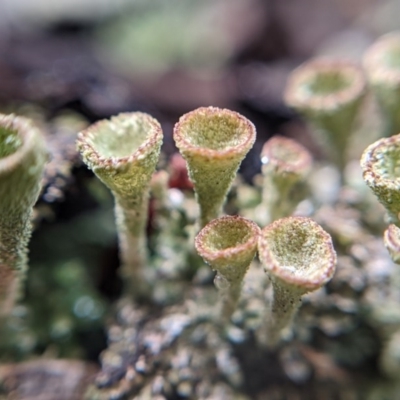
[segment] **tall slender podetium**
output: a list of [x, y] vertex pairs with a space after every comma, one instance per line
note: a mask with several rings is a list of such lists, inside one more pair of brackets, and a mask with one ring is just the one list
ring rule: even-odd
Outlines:
[[230, 110], [211, 107], [202, 107], [182, 116], [174, 129], [174, 139], [182, 155], [187, 161], [189, 176], [193, 183], [200, 209], [200, 226], [204, 227], [208, 222], [220, 215], [226, 197], [241, 162], [253, 145], [256, 137], [256, 131], [254, 125], [243, 116]]
[[48, 155], [41, 132], [26, 118], [0, 114], [0, 315], [5, 315], [10, 311], [18, 294], [19, 287], [27, 269], [27, 248], [31, 233], [31, 219], [32, 209], [39, 195], [41, 188], [41, 181], [44, 168]]
[[328, 282], [334, 274], [336, 265], [336, 255], [330, 235], [311, 219], [303, 217], [287, 217], [276, 221], [264, 228], [261, 233], [258, 245], [259, 257], [272, 283], [273, 295], [270, 312], [266, 321], [266, 331], [261, 337], [265, 336], [265, 343], [269, 346], [273, 347], [280, 341], [281, 331], [289, 325], [300, 304], [301, 298], [305, 293], [316, 290]]
[[122, 262], [122, 277], [126, 279], [129, 290], [138, 295], [142, 294], [144, 290], [143, 272], [147, 262], [147, 247], [145, 230], [147, 219], [149, 184], [158, 160], [163, 137], [161, 127], [158, 121], [146, 114], [138, 112], [123, 113], [110, 119], [97, 122], [78, 135], [77, 145], [85, 163], [112, 192], [115, 198], [115, 209]]

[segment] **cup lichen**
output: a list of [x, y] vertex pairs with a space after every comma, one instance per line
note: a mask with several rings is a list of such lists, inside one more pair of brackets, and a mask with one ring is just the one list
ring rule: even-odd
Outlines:
[[323, 135], [325, 140], [332, 148], [332, 156], [342, 173], [346, 164], [347, 158], [346, 151], [349, 139], [354, 129], [354, 125], [366, 91], [366, 83], [362, 69], [357, 65], [349, 61], [317, 58], [305, 63], [292, 72], [289, 78], [284, 95], [286, 103], [304, 115]]
[[367, 147], [362, 156], [360, 162], [363, 173], [364, 180], [387, 211], [390, 222], [400, 227], [400, 159], [400, 134], [390, 137], [381, 139]]
[[300, 304], [302, 295], [315, 290], [326, 284], [332, 277], [335, 271], [336, 263], [336, 255], [330, 235], [326, 232], [315, 222], [309, 218], [303, 217], [287, 217], [274, 222], [263, 229], [260, 236], [258, 246], [259, 256], [264, 268], [272, 283], [273, 295], [269, 314], [266, 321], [265, 341], [267, 345], [273, 347], [279, 342], [282, 330], [289, 325]]
[[293, 195], [291, 191], [295, 185], [303, 181], [311, 170], [312, 164], [312, 158], [308, 150], [294, 140], [277, 135], [265, 143], [261, 154], [261, 158], [263, 179], [262, 204], [257, 213], [261, 217], [265, 217], [263, 224], [269, 223], [277, 219], [291, 215], [298, 203], [300, 199]]
[[386, 125], [386, 136], [390, 136], [400, 132], [400, 115], [398, 111], [400, 107], [400, 32], [394, 32], [382, 36], [368, 48], [364, 56], [363, 63], [369, 84], [373, 91], [383, 114]]
[[0, 115], [0, 247], [0, 315], [9, 313], [18, 295], [19, 287], [27, 269], [28, 255], [28, 244], [32, 230], [31, 223], [32, 209], [38, 198], [41, 188], [42, 175], [48, 155], [42, 134], [28, 119], [11, 115]]
[[242, 284], [245, 275], [257, 251], [257, 245], [260, 229], [254, 222], [239, 216], [224, 216], [210, 222], [200, 231], [195, 240], [195, 246], [198, 253], [211, 268], [217, 272], [214, 282], [218, 289], [222, 300], [222, 309], [221, 314], [224, 320], [229, 319], [234, 311], [239, 298]]
[[150, 180], [154, 172], [158, 161], [163, 135], [160, 123], [148, 114], [137, 112], [123, 113], [108, 120], [99, 121], [83, 131], [78, 136], [77, 145], [84, 161], [97, 176], [113, 193], [115, 200], [115, 210], [122, 262], [121, 274], [131, 292], [138, 294], [144, 291], [143, 272], [148, 263], [147, 254], [146, 226], [148, 211], [148, 197]]
[[180, 152], [187, 162], [189, 176], [194, 185], [197, 200], [200, 207], [200, 227], [204, 227], [208, 222], [220, 215], [226, 197], [241, 162], [253, 145], [256, 135], [255, 127], [249, 120], [237, 113], [229, 110], [212, 107], [202, 107], [182, 116], [174, 129], [174, 139]]

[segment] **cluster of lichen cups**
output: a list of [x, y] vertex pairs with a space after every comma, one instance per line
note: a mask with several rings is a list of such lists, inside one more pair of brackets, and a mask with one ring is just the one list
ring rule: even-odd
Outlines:
[[[202, 228], [195, 241], [196, 250], [216, 272], [215, 283], [220, 293], [221, 319], [226, 322], [230, 319], [239, 298], [244, 277], [258, 249], [262, 248], [261, 256], [274, 287], [274, 298], [271, 309], [271, 345], [279, 340], [279, 333], [290, 321], [301, 295], [326, 283], [332, 277], [335, 254], [327, 234], [320, 234], [321, 227], [307, 219], [295, 218], [281, 220], [276, 232], [270, 226], [261, 231], [257, 224], [240, 216], [228, 216], [220, 217], [225, 200], [241, 162], [254, 143], [256, 132], [253, 124], [238, 113], [229, 110], [210, 107], [200, 108], [181, 117], [174, 129], [174, 138], [177, 146], [187, 163], [188, 174], [192, 182], [200, 211], [197, 228]], [[155, 170], [162, 138], [160, 125], [149, 116], [139, 113], [117, 115], [109, 121], [101, 121], [80, 133], [78, 137], [78, 147], [85, 162], [111, 190], [115, 196], [118, 234], [121, 244], [122, 273], [128, 292], [134, 295], [142, 292], [141, 287], [148, 288], [143, 272], [147, 261], [141, 253], [145, 247], [145, 226], [149, 185], [151, 176]], [[303, 178], [310, 167], [311, 159], [306, 151], [289, 139], [277, 138], [263, 152], [269, 156], [270, 164], [277, 166], [265, 172], [266, 182], [278, 182], [277, 188], [283, 187], [285, 197], [292, 185]], [[281, 265], [280, 255], [271, 255], [276, 250], [265, 245], [265, 236], [278, 244], [300, 221], [303, 228], [301, 237], [305, 240], [295, 248], [291, 268], [295, 269], [288, 274], [287, 265]], [[281, 298], [286, 291], [293, 292], [293, 297]], [[288, 242], [285, 246], [288, 253], [293, 253]], [[291, 273], [297, 277], [284, 283]], [[286, 270], [279, 278], [277, 271], [282, 268]], [[265, 208], [273, 209], [270, 201], [266, 203]], [[283, 160], [291, 155], [285, 165]], [[157, 186], [158, 178], [152, 185]], [[300, 260], [304, 255], [304, 263]]]
[[[197, 229], [202, 228], [195, 241], [195, 247], [204, 260], [216, 271], [215, 283], [220, 293], [221, 321], [228, 322], [238, 302], [244, 277], [258, 250], [266, 271], [272, 283], [274, 293], [267, 325], [267, 345], [275, 345], [279, 340], [281, 330], [289, 324], [303, 294], [321, 286], [331, 278], [334, 270], [335, 254], [329, 236], [314, 222], [307, 218], [293, 217], [280, 219], [261, 230], [256, 223], [240, 216], [221, 216], [225, 200], [241, 162], [254, 143], [256, 132], [253, 124], [241, 115], [229, 110], [208, 107], [198, 109], [183, 116], [175, 126], [174, 135], [177, 146], [187, 163], [189, 177], [193, 184], [200, 211]], [[143, 112], [125, 113], [96, 123], [78, 134], [77, 146], [85, 163], [112, 192], [115, 199], [115, 211], [122, 263], [120, 271], [125, 285], [125, 293], [138, 299], [151, 298], [151, 286], [145, 272], [150, 262], [147, 252], [146, 229], [150, 183], [153, 176], [153, 188], [165, 184], [167, 177], [155, 172], [162, 142], [162, 131], [159, 122]], [[14, 286], [18, 284], [27, 262], [26, 248], [30, 233], [30, 215], [40, 190], [40, 182], [47, 154], [40, 133], [23, 118], [2, 116], [0, 120], [0, 180], [2, 221], [0, 226], [1, 242], [0, 254], [2, 311], [11, 309], [15, 296]], [[265, 184], [286, 198], [292, 185], [304, 178], [310, 167], [311, 159], [308, 153], [293, 141], [280, 137], [272, 140], [264, 149], [264, 170]], [[263, 207], [270, 219], [283, 216], [276, 206], [277, 200], [264, 195]], [[14, 204], [15, 197], [21, 199], [21, 204]], [[11, 235], [10, 224], [15, 228]], [[293, 205], [285, 212], [291, 213]], [[15, 179], [22, 184], [15, 186]], [[293, 233], [298, 240], [292, 240]]]
[[[335, 270], [336, 256], [329, 234], [310, 218], [291, 216], [300, 199], [293, 197], [296, 186], [304, 182], [311, 169], [311, 157], [307, 150], [293, 140], [277, 136], [266, 143], [261, 154], [263, 180], [261, 202], [252, 216], [255, 221], [241, 216], [222, 216], [224, 204], [241, 162], [254, 143], [256, 132], [253, 124], [238, 113], [213, 107], [204, 107], [184, 115], [174, 127], [175, 142], [186, 163], [200, 211], [196, 229], [195, 247], [198, 253], [216, 273], [214, 281], [219, 293], [219, 319], [226, 327], [239, 301], [245, 276], [257, 253], [271, 284], [273, 293], [266, 311], [264, 325], [257, 336], [261, 344], [273, 349], [281, 341], [283, 332], [290, 326], [304, 294], [318, 289], [331, 279]], [[152, 261], [149, 257], [146, 230], [150, 189], [164, 191], [168, 181], [167, 171], [156, 171], [163, 137], [159, 122], [147, 114], [135, 112], [121, 114], [93, 125], [78, 134], [77, 146], [85, 163], [112, 192], [115, 199], [115, 211], [122, 264], [120, 270], [125, 286], [125, 294], [140, 300], [152, 298], [152, 287], [146, 272]], [[333, 157], [342, 174], [346, 164], [348, 143], [369, 85], [373, 90], [387, 121], [386, 135], [400, 131], [400, 35], [392, 34], [381, 38], [366, 54], [363, 65], [367, 76], [365, 81], [363, 69], [350, 62], [314, 60], [298, 68], [289, 79], [285, 97], [288, 104], [302, 113], [323, 133], [333, 150]], [[25, 118], [0, 115], [0, 315], [7, 315], [12, 309], [27, 268], [27, 247], [31, 232], [32, 209], [39, 195], [47, 153], [41, 133]], [[386, 209], [390, 225], [384, 234], [384, 242], [394, 262], [400, 263], [400, 134], [378, 140], [366, 149], [361, 160], [365, 181]], [[393, 370], [391, 353], [398, 344], [399, 336], [397, 332], [389, 342], [382, 360], [389, 370]], [[167, 223], [159, 229], [169, 229]]]
[[321, 133], [321, 139], [329, 144], [329, 153], [341, 172], [344, 182], [344, 169], [347, 163], [349, 144], [357, 127], [357, 123], [369, 91], [372, 93], [380, 109], [384, 127], [381, 136], [390, 136], [400, 132], [400, 115], [398, 111], [400, 107], [400, 33], [396, 32], [383, 36], [367, 49], [361, 65], [351, 61], [322, 57], [306, 62], [291, 73], [284, 95], [286, 103], [303, 115], [316, 128], [316, 132]]

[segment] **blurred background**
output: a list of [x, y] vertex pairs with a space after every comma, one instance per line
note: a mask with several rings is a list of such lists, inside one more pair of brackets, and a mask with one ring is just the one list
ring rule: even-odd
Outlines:
[[[46, 0], [0, 0], [0, 108], [13, 110], [27, 103], [40, 106], [47, 120], [51, 120], [66, 110], [78, 113], [90, 122], [124, 111], [142, 110], [152, 114], [161, 121], [167, 138], [163, 149], [168, 155], [175, 150], [170, 138], [173, 125], [182, 114], [200, 106], [210, 105], [234, 109], [249, 117], [257, 125], [259, 142], [252, 153], [259, 155], [261, 143], [276, 132], [307, 142], [307, 133], [304, 127], [284, 105], [281, 98], [287, 75], [295, 66], [312, 56], [320, 54], [359, 59], [367, 46], [379, 35], [399, 27], [400, 0], [189, 0], [58, 0], [50, 2]], [[253, 175], [259, 161], [246, 161], [243, 170], [247, 178]]]

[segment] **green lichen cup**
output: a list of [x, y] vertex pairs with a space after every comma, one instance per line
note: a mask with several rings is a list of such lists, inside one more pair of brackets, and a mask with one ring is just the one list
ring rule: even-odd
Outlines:
[[389, 222], [394, 224], [400, 227], [400, 159], [400, 134], [390, 137], [381, 139], [367, 147], [362, 156], [360, 162], [363, 173], [364, 180], [385, 208], [388, 214]]
[[363, 58], [363, 64], [367, 77], [369, 83], [375, 95], [382, 112], [386, 126], [385, 136], [390, 136], [400, 132], [400, 115], [399, 111], [400, 105], [400, 32], [392, 32], [381, 37], [368, 48]]
[[357, 65], [349, 61], [318, 58], [305, 63], [291, 73], [285, 91], [284, 97], [287, 104], [301, 113], [317, 128], [317, 132], [321, 132], [321, 137], [331, 148], [330, 154], [342, 173], [347, 161], [347, 147], [354, 128], [355, 123], [366, 92], [366, 83], [362, 69]]
[[262, 231], [259, 239], [258, 248], [259, 256], [265, 271], [272, 283], [273, 291], [273, 297], [269, 313], [267, 317], [265, 331], [262, 335], [264, 342], [269, 346], [273, 347], [279, 342], [282, 330], [289, 326], [301, 302], [301, 297], [308, 292], [315, 291], [327, 283], [334, 275], [337, 259], [330, 235], [319, 225], [309, 218], [301, 217], [288, 217], [280, 219], [265, 227]]
[[31, 220], [33, 207], [40, 193], [42, 177], [48, 154], [42, 133], [28, 119], [11, 115], [0, 115], [0, 248], [0, 314], [8, 314], [19, 294], [22, 280], [26, 273], [28, 266], [28, 244], [32, 233]]
[[264, 144], [261, 156], [263, 183], [262, 205], [258, 207], [257, 214], [260, 215], [260, 221], [263, 224], [269, 223], [277, 219], [288, 216], [293, 212], [301, 198], [298, 197], [292, 191], [295, 186], [304, 181], [311, 169], [312, 165], [312, 157], [307, 149], [295, 141], [291, 139], [276, 135]]
[[147, 114], [138, 112], [123, 113], [113, 117], [109, 120], [102, 120], [89, 127], [78, 135], [77, 146], [82, 156], [83, 160], [96, 175], [113, 193], [115, 200], [115, 210], [119, 240], [122, 263], [121, 274], [129, 291], [141, 294], [144, 290], [145, 284], [143, 278], [143, 273], [148, 264], [146, 232], [145, 231], [148, 214], [148, 207], [149, 185], [157, 164], [163, 137], [161, 126], [157, 120]]
[[254, 143], [256, 135], [255, 127], [248, 119], [237, 113], [229, 110], [212, 107], [202, 107], [182, 116], [174, 129], [174, 140], [180, 152], [187, 162], [189, 176], [194, 185], [197, 200], [200, 207], [200, 227], [204, 227], [208, 222], [220, 215], [227, 194], [236, 175], [239, 165]]
[[225, 216], [214, 220], [209, 223], [200, 231], [195, 240], [195, 246], [198, 253], [211, 268], [217, 272], [214, 282], [218, 289], [222, 300], [222, 309], [221, 314], [224, 320], [228, 320], [234, 311], [239, 298], [242, 284], [245, 275], [256, 253], [258, 240], [260, 229], [254, 222], [239, 216]]

